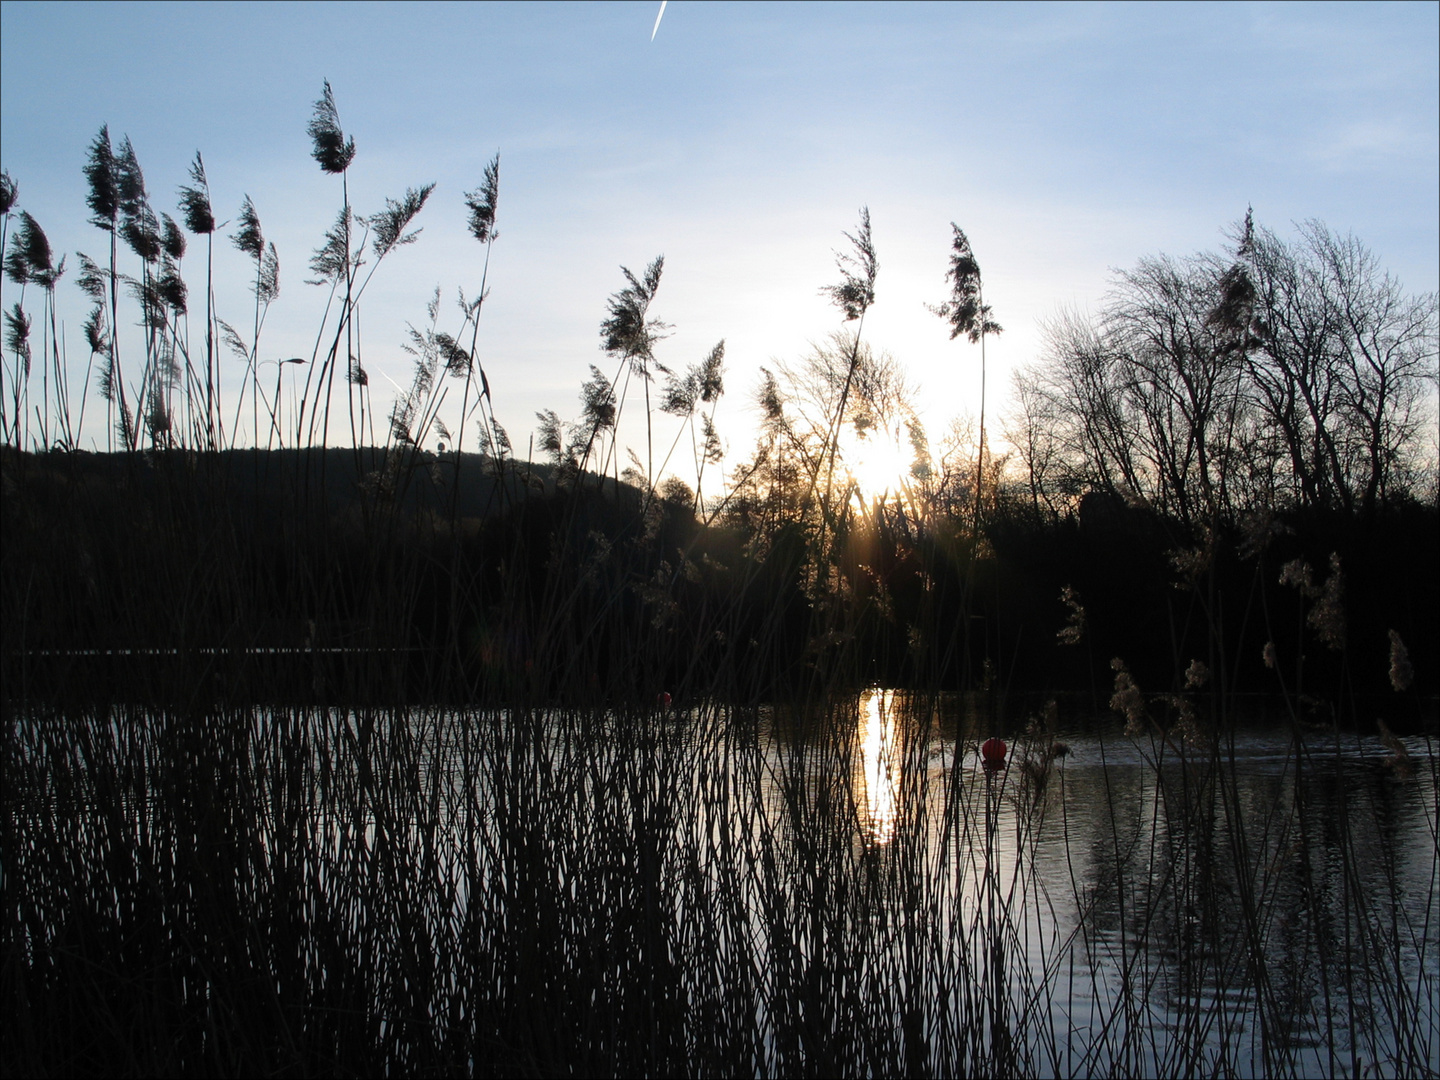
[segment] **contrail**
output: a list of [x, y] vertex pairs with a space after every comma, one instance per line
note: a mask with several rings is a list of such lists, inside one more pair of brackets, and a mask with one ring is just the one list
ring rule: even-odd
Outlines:
[[652, 42], [653, 42], [665, 10], [668, 0], [661, 0], [660, 6], [654, 26], [652, 30]]

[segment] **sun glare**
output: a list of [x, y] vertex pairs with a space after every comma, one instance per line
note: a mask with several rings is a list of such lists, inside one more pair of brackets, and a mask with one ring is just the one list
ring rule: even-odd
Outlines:
[[847, 472], [857, 487], [860, 500], [868, 502], [901, 492], [909, 478], [911, 462], [895, 436], [879, 428], [872, 428], [861, 435], [850, 428], [840, 441], [840, 448]]

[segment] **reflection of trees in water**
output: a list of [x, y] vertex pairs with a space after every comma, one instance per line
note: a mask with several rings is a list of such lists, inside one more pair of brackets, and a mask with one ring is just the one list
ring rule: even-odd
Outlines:
[[[1410, 921], [1433, 903], [1434, 852], [1423, 850], [1434, 825], [1423, 809], [1434, 793], [1399, 784], [1385, 773], [1322, 752], [1297, 758], [1279, 753], [1262, 763], [1172, 762], [1155, 771], [1144, 765], [1067, 768], [1064, 779], [1067, 830], [1084, 918], [1081, 934], [1092, 970], [1106, 992], [1137, 996], [1136, 1023], [1156, 1022], [1204, 1036], [1189, 1047], [1190, 1061], [1171, 1061], [1168, 1068], [1198, 1067], [1217, 1042], [1241, 1041], [1275, 1066], [1315, 1047], [1355, 1049], [1362, 1060], [1386, 1060], [1417, 1022], [1395, 985], [1418, 985], [1420, 957], [1435, 947], [1433, 922], [1427, 931]], [[1075, 840], [1088, 855], [1088, 863], [1074, 858]], [[1319, 1060], [1334, 1069], [1337, 1059], [1323, 1055]], [[1249, 1000], [1238, 1012], [1224, 1005]]]

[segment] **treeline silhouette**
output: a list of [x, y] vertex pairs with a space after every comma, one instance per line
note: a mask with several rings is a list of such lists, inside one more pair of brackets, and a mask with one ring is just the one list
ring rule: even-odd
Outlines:
[[[5, 696], [11, 700], [76, 704], [120, 700], [210, 705], [230, 701], [504, 702], [645, 700], [666, 692], [747, 700], [863, 684], [1023, 692], [1106, 691], [1108, 660], [1122, 655], [1144, 687], [1180, 692], [1189, 662], [1200, 657], [1235, 691], [1273, 692], [1277, 676], [1262, 657], [1267, 640], [1293, 663], [1310, 658], [1288, 689], [1332, 701], [1386, 690], [1390, 630], [1422, 657], [1435, 645], [1437, 511], [1410, 501], [1364, 515], [1310, 511], [1270, 539], [1236, 527], [1195, 536], [1153, 509], [1090, 493], [1070, 516], [1039, 516], [1022, 491], [1001, 490], [989, 508], [978, 554], [964, 521], [941, 517], [921, 527], [883, 511], [853, 520], [833, 541], [833, 578], [816, 595], [812, 542], [803, 519], [759, 533], [736, 514], [702, 525], [689, 504], [581, 473], [568, 485], [551, 466], [467, 460], [456, 499], [452, 458], [418, 455], [403, 482], [388, 489], [356, 470], [351, 451], [31, 455], [4, 451]], [[1314, 590], [1339, 577], [1345, 636], [1323, 642], [1306, 619], [1317, 599], [1278, 581], [1294, 559], [1313, 567]], [[1084, 610], [1084, 637], [1072, 647], [1059, 636], [1073, 615], [1060, 596], [1068, 588]], [[1434, 675], [1422, 664], [1417, 685], [1428, 695]]]

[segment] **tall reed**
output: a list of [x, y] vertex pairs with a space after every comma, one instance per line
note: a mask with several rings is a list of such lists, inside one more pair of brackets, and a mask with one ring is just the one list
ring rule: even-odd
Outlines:
[[[1232, 765], [1134, 759], [1124, 739], [1107, 747], [1128, 761], [1053, 761], [1050, 774], [979, 769], [971, 735], [933, 701], [888, 696], [860, 703], [887, 732], [869, 736], [850, 705], [769, 712], [712, 708], [591, 711], [278, 710], [198, 716], [129, 709], [6, 723], [6, 1044], [17, 1068], [38, 1072], [227, 1070], [802, 1074], [1153, 1075], [1157, 1072], [1304, 1074], [1321, 1067], [1415, 1076], [1432, 1066], [1439, 1022], [1433, 996], [1434, 902], [1414, 895], [1437, 871], [1383, 846], [1357, 844], [1357, 832], [1394, 797], [1371, 792], [1341, 820], [1318, 821], [1305, 803], [1340, 777], [1323, 753], [1257, 781]], [[900, 783], [892, 816], [881, 819], [864, 784], [877, 745]], [[1433, 798], [1417, 791], [1404, 807], [1434, 828]], [[1082, 799], [1072, 785], [1109, 787], [1109, 799]], [[1267, 811], [1263, 785], [1274, 783], [1281, 803]], [[1020, 743], [1036, 761], [1047, 740]]]

